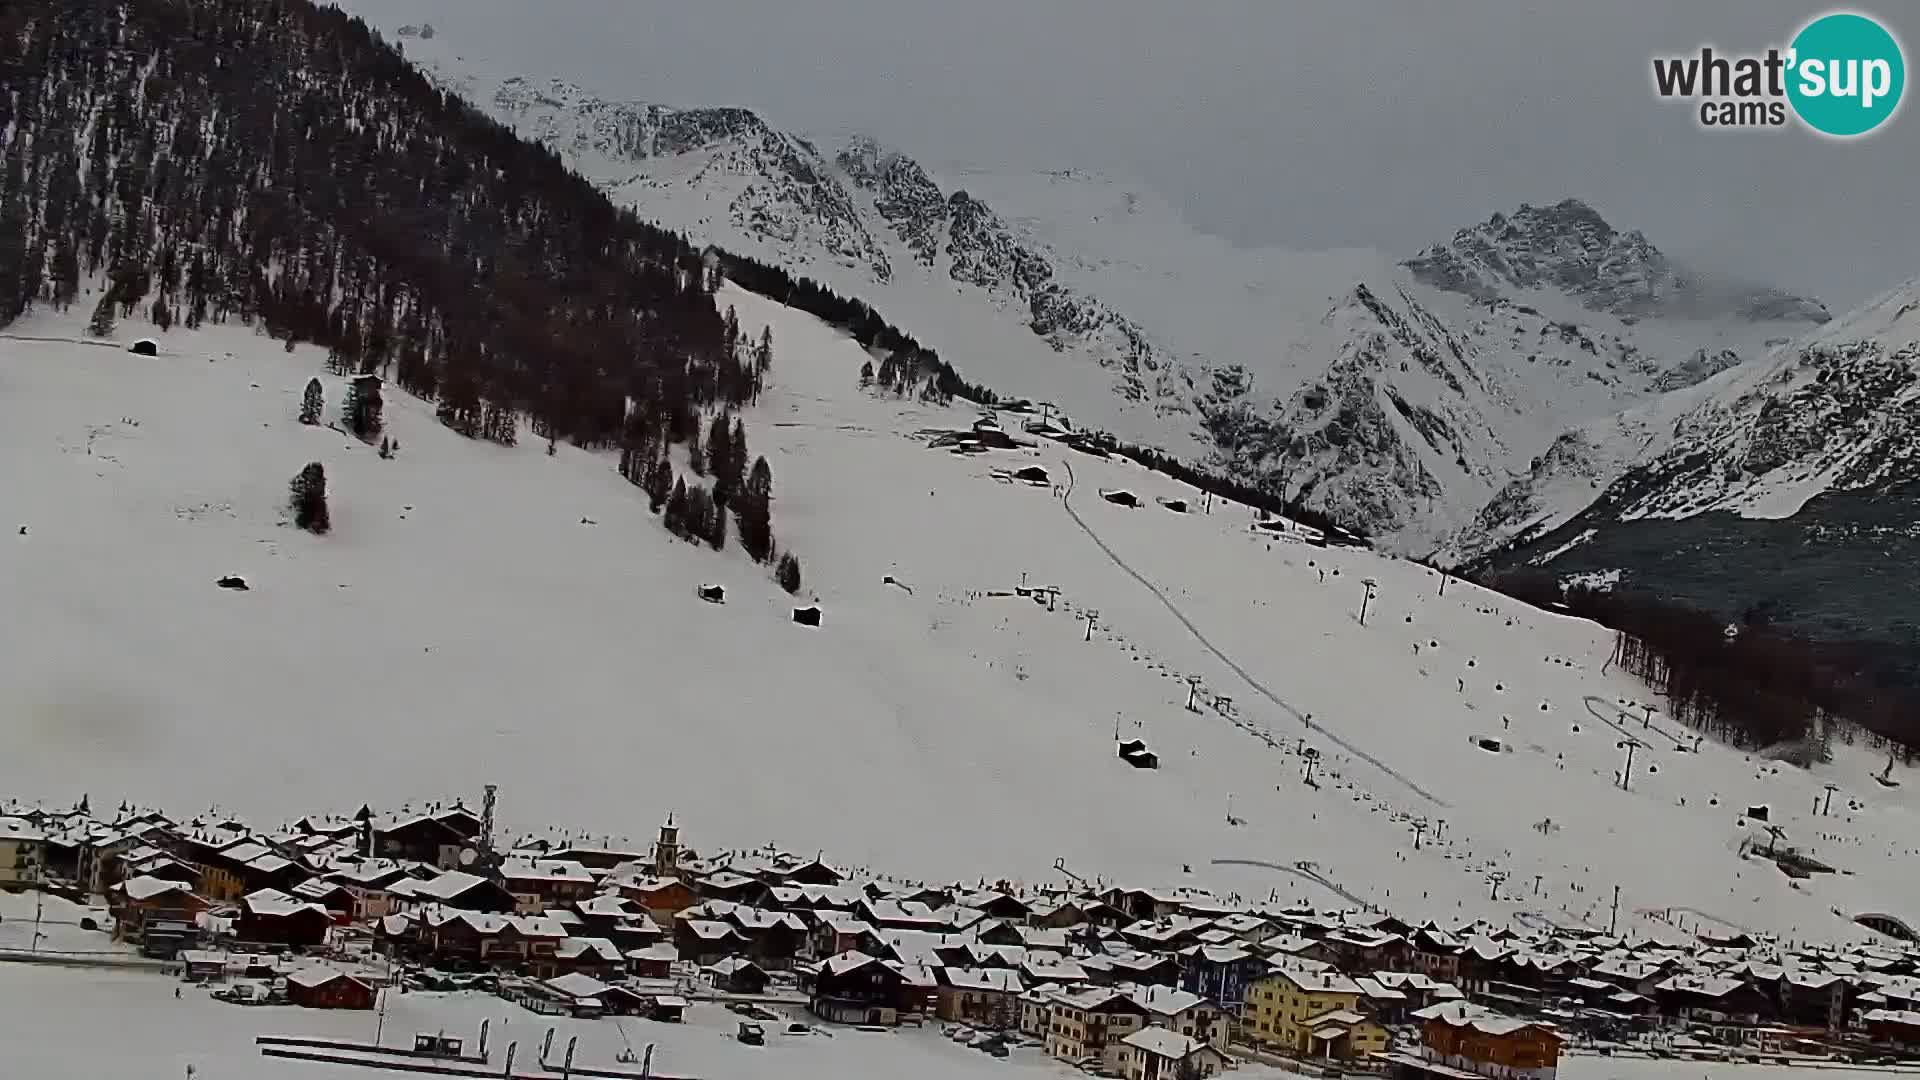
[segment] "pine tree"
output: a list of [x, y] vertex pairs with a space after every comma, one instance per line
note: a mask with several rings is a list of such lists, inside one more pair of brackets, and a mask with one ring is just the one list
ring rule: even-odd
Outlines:
[[697, 425], [688, 439], [689, 468], [697, 476], [705, 476], [707, 472], [708, 461]]
[[748, 449], [744, 421], [735, 416], [729, 444], [730, 451], [728, 471], [724, 474], [729, 485], [730, 491], [736, 493], [743, 488], [748, 466]]
[[299, 422], [306, 425], [318, 425], [324, 409], [324, 391], [318, 378], [312, 378], [306, 386], [299, 415]]
[[383, 437], [382, 441], [379, 448], [378, 455], [382, 460], [387, 460], [393, 458], [393, 449], [394, 445], [390, 439]]
[[874, 369], [870, 360], [862, 364], [859, 375], [859, 387], [864, 390], [870, 388], [874, 379]]
[[741, 344], [741, 328], [734, 306], [729, 305], [726, 311], [723, 324], [723, 354], [726, 359], [737, 365], [739, 361]]
[[771, 557], [773, 545], [771, 518], [772, 479], [770, 469], [764, 458], [758, 458], [755, 463], [742, 492], [734, 507], [738, 519], [740, 544], [752, 559], [763, 563]]
[[311, 462], [300, 471], [290, 484], [290, 505], [296, 527], [317, 534], [326, 534], [330, 529], [330, 516], [327, 501], [326, 479], [323, 466], [318, 462]]
[[704, 486], [696, 485], [687, 490], [685, 515], [682, 536], [690, 541], [701, 542], [708, 538], [712, 530], [712, 521], [716, 514], [710, 493]]
[[764, 375], [770, 370], [773, 360], [773, 341], [770, 326], [763, 328], [759, 344], [754, 357], [754, 367], [757, 374]]
[[738, 476], [738, 471], [733, 468], [733, 454], [731, 446], [731, 427], [727, 414], [723, 412], [715, 415], [710, 424], [706, 454], [708, 470], [715, 479], [714, 496], [716, 503], [724, 506], [731, 496], [736, 483], [729, 480], [729, 475]]
[[363, 441], [370, 442], [381, 432], [383, 405], [379, 382], [376, 376], [364, 375], [351, 380], [343, 406], [343, 418], [348, 430]]
[[676, 478], [664, 506], [663, 523], [669, 531], [677, 535], [684, 535], [687, 518], [688, 500], [687, 489], [683, 479]]
[[719, 550], [724, 549], [728, 530], [728, 515], [724, 507], [720, 506], [717, 501], [712, 504], [711, 513], [705, 538], [712, 548]]
[[663, 457], [655, 460], [646, 473], [646, 489], [649, 499], [649, 507], [652, 512], [659, 513], [668, 499], [675, 478], [673, 469], [669, 460]]
[[798, 594], [802, 584], [800, 561], [789, 551], [781, 555], [776, 568], [776, 579], [781, 588], [789, 594]]
[[97, 338], [107, 338], [114, 334], [116, 326], [115, 306], [116, 300], [112, 289], [108, 289], [102, 296], [94, 310], [87, 328], [88, 335]]

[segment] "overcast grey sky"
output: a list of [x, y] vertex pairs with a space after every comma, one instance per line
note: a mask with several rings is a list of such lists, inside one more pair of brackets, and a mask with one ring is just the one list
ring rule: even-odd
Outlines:
[[[1369, 246], [1407, 254], [1499, 209], [1578, 194], [1622, 227], [1638, 227], [1671, 255], [1815, 294], [1841, 309], [1920, 273], [1920, 112], [1911, 105], [1873, 137], [1843, 145], [1800, 131], [1703, 132], [1688, 105], [1657, 100], [1650, 89], [1650, 56], [1694, 52], [1704, 43], [1741, 51], [1782, 43], [1823, 5], [1762, 0], [1667, 3], [1406, 2], [1244, 0], [347, 0], [384, 29], [425, 18], [460, 45], [528, 74], [566, 76], [606, 96], [674, 103], [752, 106], [777, 124], [810, 131], [862, 129], [929, 162], [1099, 170], [1136, 178], [1173, 200], [1195, 226], [1244, 245]], [[1920, 40], [1920, 6], [1883, 0], [1873, 13], [1903, 38], [1910, 64]]]

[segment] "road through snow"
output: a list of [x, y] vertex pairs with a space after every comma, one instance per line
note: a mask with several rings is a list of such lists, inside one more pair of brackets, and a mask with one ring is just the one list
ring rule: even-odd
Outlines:
[[1071, 463], [1063, 460], [1068, 482], [1062, 497], [1063, 508], [1075, 523], [1113, 563], [1151, 593], [1199, 643], [1241, 678], [1248, 686], [1308, 728], [1319, 733], [1357, 758], [1366, 762], [1430, 803], [1445, 808], [1449, 804], [1381, 760], [1344, 739], [1313, 720], [1269, 689], [1212, 642], [1162, 590], [1124, 561], [1071, 506], [1070, 499], [1076, 482]]

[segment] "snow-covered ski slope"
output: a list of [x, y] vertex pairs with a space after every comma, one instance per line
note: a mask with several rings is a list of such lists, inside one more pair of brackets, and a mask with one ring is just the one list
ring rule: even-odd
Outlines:
[[[321, 359], [235, 327], [166, 334], [156, 359], [78, 342], [0, 340], [0, 604], [0, 791], [21, 796], [232, 809], [268, 826], [304, 812], [501, 789], [505, 825], [641, 837], [671, 809], [703, 852], [770, 842], [925, 880], [1057, 880], [1056, 860], [1083, 877], [1338, 905], [1355, 896], [1408, 917], [1583, 921], [1605, 928], [1617, 883], [1621, 929], [1650, 929], [1646, 910], [1689, 909], [1725, 925], [1824, 939], [1865, 933], [1832, 912], [1915, 914], [1913, 784], [1889, 791], [1871, 780], [1882, 761], [1852, 747], [1811, 775], [1693, 740], [1659, 715], [1642, 727], [1643, 686], [1605, 667], [1612, 638], [1598, 626], [1529, 609], [1406, 562], [1255, 536], [1245, 507], [1177, 514], [1156, 500], [1196, 494], [1128, 463], [1097, 460], [1053, 445], [966, 458], [926, 447], [917, 431], [968, 425], [973, 413], [871, 396], [855, 386], [863, 352], [829, 326], [729, 287], [746, 328], [774, 327], [773, 386], [747, 418], [751, 448], [772, 463], [780, 543], [800, 555], [825, 625], [795, 626], [789, 599], [734, 547], [718, 554], [670, 538], [604, 454], [469, 442], [436, 424], [429, 405], [390, 393], [386, 418], [402, 449], [392, 462], [338, 431], [295, 423], [300, 393]], [[1740, 812], [1764, 802], [1786, 839], [1845, 871], [1793, 885], [1772, 863], [1738, 857], [1743, 842], [1768, 841]], [[334, 533], [317, 539], [283, 523], [286, 482], [310, 459], [327, 466]], [[1115, 727], [1160, 755], [1159, 770], [1135, 770], [1115, 757]], [[994, 479], [993, 471], [1038, 463], [1072, 494]], [[78, 328], [43, 316], [13, 331], [60, 339]], [[1023, 581], [1060, 589], [1054, 608], [1012, 594]], [[1615, 786], [1628, 735], [1638, 739], [1630, 792]], [[724, 606], [694, 596], [703, 581], [729, 586]], [[1838, 785], [1830, 817], [1811, 813], [1828, 780]], [[1118, 487], [1142, 497], [1136, 510], [1100, 498]], [[245, 576], [249, 592], [216, 588], [226, 574]], [[1368, 578], [1376, 583], [1364, 627], [1357, 617]], [[342, 387], [322, 375], [334, 418]], [[1318, 752], [1311, 788], [1302, 749]]]

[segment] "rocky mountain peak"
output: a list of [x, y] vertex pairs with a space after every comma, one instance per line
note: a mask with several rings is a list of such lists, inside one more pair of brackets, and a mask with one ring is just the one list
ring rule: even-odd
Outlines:
[[1628, 318], [1648, 316], [1708, 317], [1729, 315], [1753, 321], [1825, 322], [1831, 316], [1820, 302], [1776, 289], [1711, 281], [1679, 267], [1637, 230], [1618, 230], [1583, 200], [1568, 198], [1544, 208], [1523, 204], [1511, 214], [1495, 213], [1487, 221], [1458, 231], [1449, 242], [1431, 246], [1403, 264], [1426, 284], [1491, 304], [1507, 298], [1510, 292], [1545, 288], [1564, 293], [1589, 309]]

